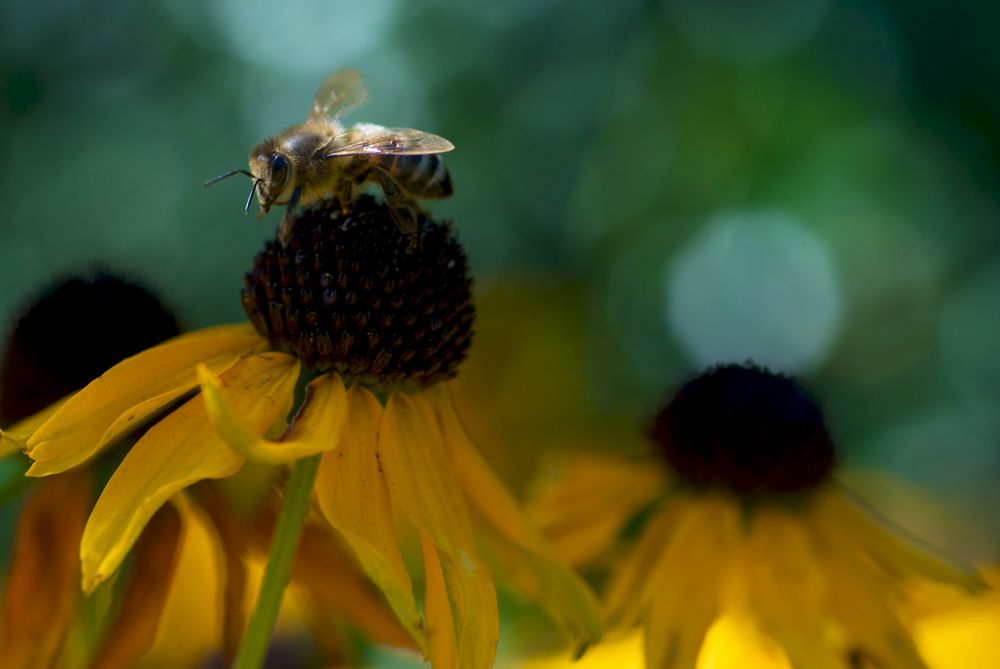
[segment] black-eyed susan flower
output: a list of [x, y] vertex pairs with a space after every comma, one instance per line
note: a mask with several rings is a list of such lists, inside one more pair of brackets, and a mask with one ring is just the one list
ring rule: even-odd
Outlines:
[[751, 365], [727, 365], [714, 368], [684, 385], [673, 400], [657, 415], [651, 434], [660, 462], [621, 462], [593, 455], [567, 468], [539, 497], [534, 509], [565, 551], [583, 565], [610, 554], [613, 565], [604, 591], [610, 624], [625, 629], [642, 627], [645, 667], [680, 669], [694, 667], [700, 658], [713, 652], [705, 638], [722, 621], [751, 625], [767, 655], [776, 655], [774, 666], [837, 668], [926, 666], [894, 607], [909, 582], [923, 580], [975, 591], [983, 585], [977, 573], [946, 562], [899, 533], [833, 479], [836, 451], [817, 401], [794, 380]]
[[[179, 332], [173, 316], [145, 289], [109, 274], [97, 273], [92, 276], [71, 278], [58, 283], [27, 309], [18, 319], [6, 343], [0, 377], [0, 420], [15, 432], [30, 432], [53, 411], [49, 407], [119, 360]], [[87, 468], [44, 480], [28, 492], [20, 510], [11, 561], [3, 594], [3, 627], [0, 636], [0, 666], [14, 668], [52, 666], [61, 655], [82, 604], [78, 598], [79, 544], [87, 513], [93, 503], [96, 472]], [[175, 556], [183, 541], [179, 514], [170, 507], [157, 514], [139, 540], [131, 574], [122, 587], [122, 605], [117, 615], [108, 617], [102, 640], [89, 649], [95, 667], [130, 666], [152, 644], [176, 564]], [[78, 328], [81, 323], [89, 323], [75, 337], [67, 337], [66, 328]], [[121, 327], [126, 319], [136, 319], [137, 327]], [[21, 456], [8, 451], [3, 454], [10, 459]]]
[[[158, 419], [129, 449], [88, 518], [81, 545], [84, 590], [91, 591], [114, 573], [153, 514], [174, 495], [197, 481], [232, 476], [248, 459], [273, 464], [296, 461], [284, 507], [298, 509], [298, 521], [278, 519], [269, 567], [280, 562], [288, 573], [288, 552], [274, 548], [295, 544], [313, 485], [319, 513], [346, 543], [415, 642], [435, 667], [491, 667], [499, 634], [494, 578], [502, 572], [505, 580], [538, 601], [569, 629], [581, 647], [599, 635], [602, 617], [594, 597], [523, 518], [513, 499], [470, 443], [453, 406], [448, 385], [469, 346], [474, 312], [465, 256], [450, 229], [422, 217], [415, 239], [398, 231], [385, 208], [365, 197], [346, 216], [336, 206], [308, 211], [295, 221], [288, 243], [268, 242], [247, 278], [242, 301], [252, 324], [213, 328], [182, 336], [127, 359], [84, 388], [31, 433], [6, 435], [7, 442], [22, 446], [33, 461], [29, 476], [53, 475], [82, 465], [140, 425]], [[420, 608], [397, 538], [398, 519], [416, 529], [422, 554], [424, 591]], [[302, 367], [313, 376], [287, 430], [281, 431], [293, 406]], [[273, 592], [266, 577], [261, 598]]]
[[[274, 513], [247, 513], [270, 492], [270, 480], [255, 485], [244, 475], [238, 499], [208, 482], [198, 485], [191, 495], [178, 495], [151, 516], [132, 550], [129, 569], [88, 599], [80, 599], [80, 546], [85, 523], [95, 501], [103, 471], [113, 467], [121, 449], [112, 449], [87, 464], [34, 481], [21, 508], [12, 559], [3, 594], [0, 633], [0, 665], [6, 668], [54, 666], [57, 661], [71, 666], [124, 667], [196, 666], [212, 654], [233, 656], [245, 623], [245, 600], [255, 584], [246, 567], [266, 546]], [[144, 289], [110, 275], [100, 273], [63, 282], [51, 289], [19, 319], [6, 345], [0, 381], [0, 411], [6, 423], [33, 414], [9, 427], [10, 434], [30, 434], [60, 406], [60, 400], [121, 359], [178, 333], [174, 318]], [[348, 554], [312, 523], [304, 529], [308, 537], [292, 563], [292, 586], [307, 580], [314, 586], [296, 595], [313, 629], [322, 630], [323, 645], [314, 655], [325, 662], [349, 659], [337, 642], [339, 635], [333, 624], [346, 619], [374, 641], [411, 649], [415, 645]], [[68, 351], [66, 330], [88, 324]], [[23, 456], [8, 451], [8, 463]]]

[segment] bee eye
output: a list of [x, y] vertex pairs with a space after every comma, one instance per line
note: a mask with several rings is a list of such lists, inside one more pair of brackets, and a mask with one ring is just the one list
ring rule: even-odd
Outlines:
[[281, 188], [284, 184], [288, 177], [289, 164], [286, 158], [281, 154], [275, 153], [272, 158], [270, 167], [271, 173], [271, 188], [276, 190]]

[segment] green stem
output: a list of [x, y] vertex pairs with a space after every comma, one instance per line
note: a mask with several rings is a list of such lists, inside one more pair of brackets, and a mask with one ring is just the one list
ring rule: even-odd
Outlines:
[[288, 582], [293, 558], [297, 549], [304, 521], [308, 512], [311, 492], [317, 475], [321, 454], [297, 460], [293, 466], [287, 485], [285, 499], [280, 512], [269, 552], [267, 564], [254, 610], [242, 640], [233, 669], [257, 669], [262, 666], [279, 612], [285, 588]]

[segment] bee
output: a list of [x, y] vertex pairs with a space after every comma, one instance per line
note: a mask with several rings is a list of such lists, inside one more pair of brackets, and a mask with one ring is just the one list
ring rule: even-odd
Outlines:
[[337, 199], [342, 210], [348, 213], [367, 183], [380, 187], [394, 223], [404, 233], [415, 237], [417, 230], [417, 200], [446, 198], [453, 193], [450, 175], [440, 154], [454, 150], [453, 143], [439, 136], [411, 128], [391, 128], [369, 123], [357, 123], [349, 127], [342, 123], [341, 116], [361, 105], [368, 96], [361, 74], [354, 69], [344, 69], [329, 75], [318, 88], [311, 110], [305, 121], [255, 145], [249, 153], [249, 171], [237, 169], [204, 182], [206, 187], [235, 174], [249, 175], [253, 182], [245, 207], [248, 212], [255, 194], [260, 204], [260, 217], [276, 205], [287, 205], [279, 232], [279, 240], [285, 245], [290, 238], [294, 212], [297, 207], [307, 209]]

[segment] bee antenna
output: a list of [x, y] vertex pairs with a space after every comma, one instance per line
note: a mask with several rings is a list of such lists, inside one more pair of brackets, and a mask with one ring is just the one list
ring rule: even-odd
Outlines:
[[260, 183], [260, 179], [255, 179], [251, 188], [245, 207], [245, 213], [248, 213], [255, 194]]
[[210, 179], [202, 184], [203, 189], [220, 181], [237, 174], [242, 174], [255, 179], [256, 177], [248, 171], [244, 169], [238, 169], [219, 175]]

